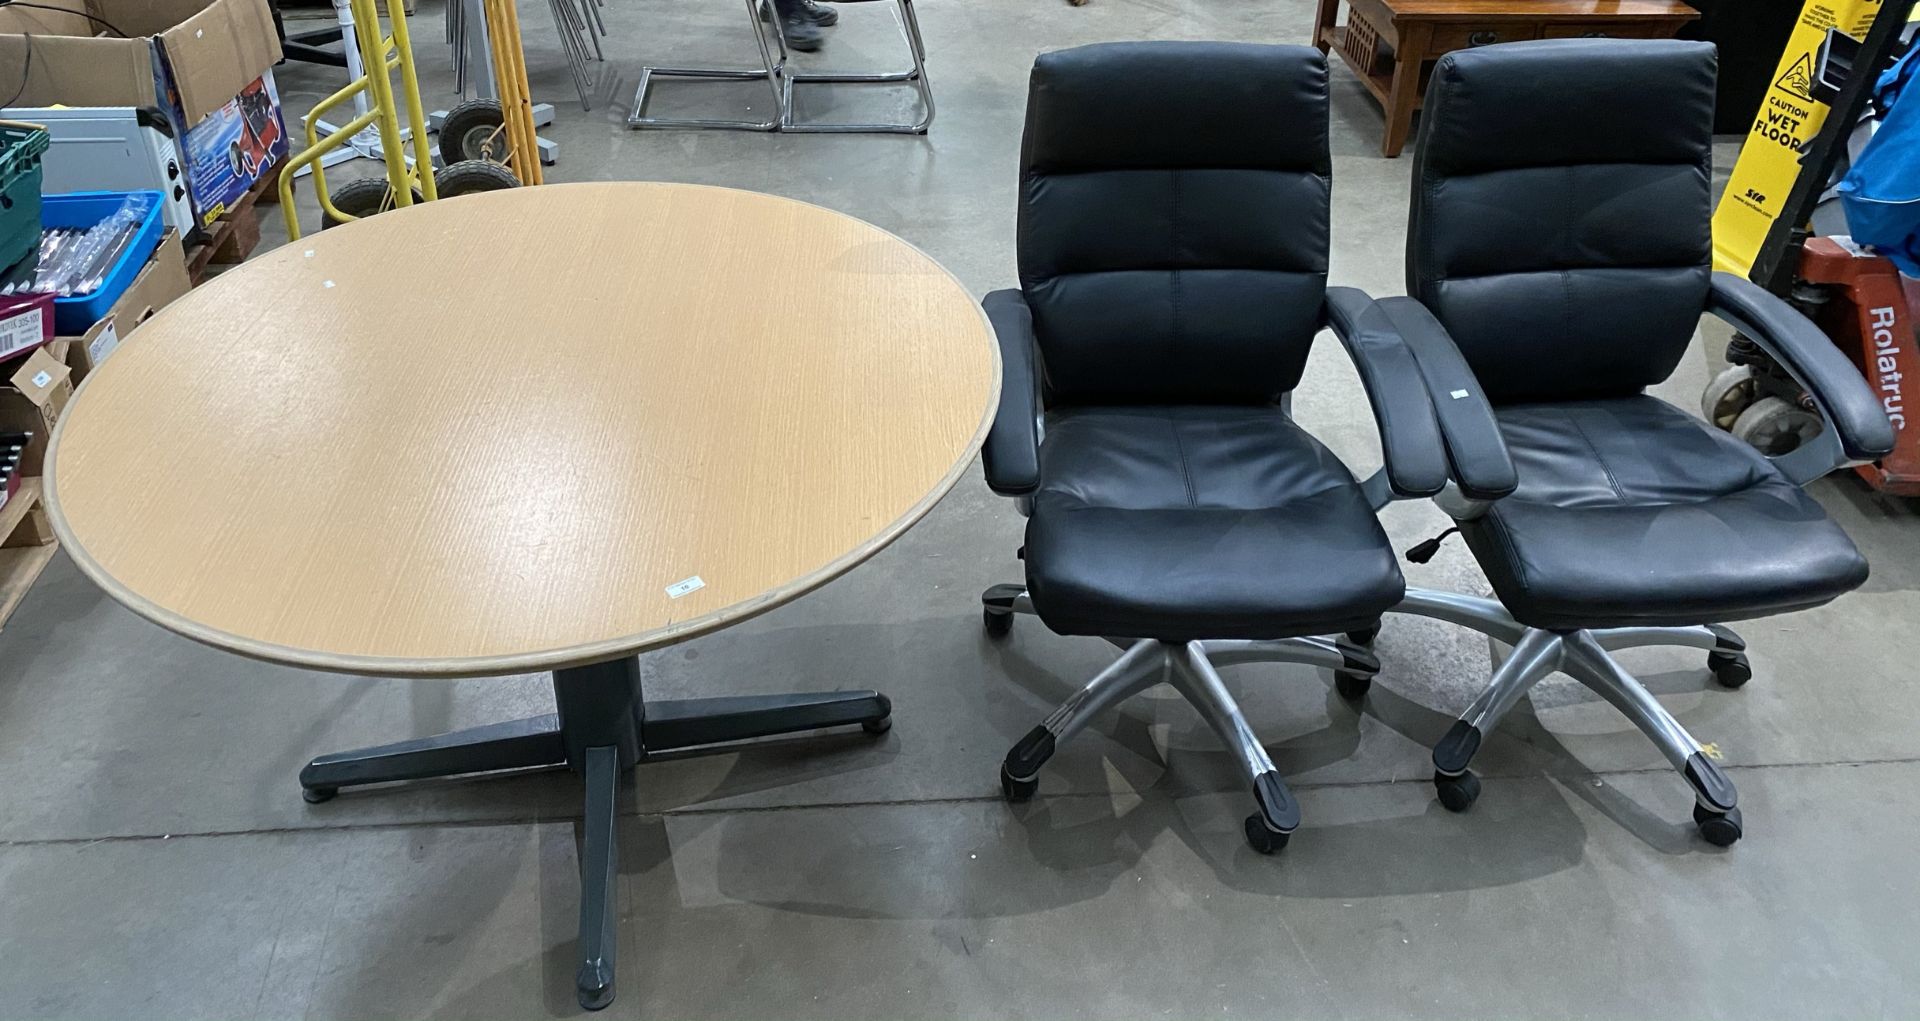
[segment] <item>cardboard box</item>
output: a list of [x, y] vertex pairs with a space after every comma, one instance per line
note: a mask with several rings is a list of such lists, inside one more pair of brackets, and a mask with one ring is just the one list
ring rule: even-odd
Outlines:
[[25, 477], [39, 476], [43, 470], [46, 450], [52, 429], [73, 394], [71, 370], [56, 354], [57, 341], [53, 346], [40, 348], [12, 366], [14, 370], [6, 385], [0, 385], [0, 432], [29, 432], [33, 434], [22, 455], [20, 474]]
[[268, 169], [286, 157], [289, 146], [273, 76], [270, 71], [253, 80], [242, 91], [187, 131], [181, 153], [186, 163], [188, 190], [199, 229], [205, 230], [247, 193]]
[[59, 337], [22, 359], [5, 363], [6, 379], [0, 385], [0, 432], [29, 432], [34, 435], [21, 455], [21, 477], [41, 476], [50, 433], [78, 385], [97, 364], [111, 354], [122, 332], [128, 332], [190, 289], [182, 247], [177, 232], [168, 230], [146, 265], [110, 312], [81, 336]]
[[148, 262], [112, 309], [83, 334], [57, 337], [47, 347], [70, 368], [72, 384], [77, 387], [95, 367], [116, 349], [121, 338], [148, 319], [156, 312], [191, 289], [183, 251], [177, 232], [168, 230]]
[[19, 91], [9, 106], [125, 106], [158, 108], [169, 120], [189, 166], [189, 192], [200, 227], [208, 226], [287, 151], [287, 139], [269, 69], [281, 58], [281, 49], [267, 0], [35, 0], [57, 10], [0, 4], [0, 68], [25, 68]]

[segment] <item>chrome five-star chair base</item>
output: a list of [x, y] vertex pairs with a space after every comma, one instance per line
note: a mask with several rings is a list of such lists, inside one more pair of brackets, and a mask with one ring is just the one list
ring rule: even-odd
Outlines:
[[[1254, 662], [1282, 662], [1308, 664], [1334, 670], [1339, 693], [1350, 700], [1363, 697], [1380, 667], [1376, 658], [1359, 644], [1373, 636], [1356, 633], [1351, 641], [1319, 637], [1299, 637], [1269, 640], [1213, 640], [1185, 642], [1108, 638], [1123, 654], [1066, 700], [1010, 750], [1001, 767], [1002, 790], [1009, 801], [1025, 801], [1037, 791], [1039, 770], [1059, 746], [1081, 730], [1098, 714], [1162, 681], [1171, 684], [1202, 716], [1231, 751], [1250, 786], [1260, 811], [1245, 818], [1245, 836], [1256, 851], [1270, 854], [1284, 846], [1301, 821], [1299, 808], [1215, 667]], [[1009, 632], [1014, 614], [1035, 612], [1023, 586], [1000, 584], [983, 593], [984, 626], [989, 637], [1000, 638]]]
[[1737, 689], [1751, 677], [1743, 640], [1731, 630], [1717, 625], [1686, 627], [1635, 627], [1558, 632], [1521, 625], [1496, 600], [1411, 588], [1394, 612], [1430, 617], [1481, 632], [1513, 648], [1487, 686], [1434, 748], [1435, 782], [1439, 799], [1449, 811], [1465, 811], [1478, 797], [1481, 783], [1468, 767], [1486, 735], [1525, 693], [1555, 671], [1567, 673], [1613, 705], [1650, 739], [1688, 783], [1695, 797], [1694, 819], [1705, 839], [1718, 846], [1729, 846], [1740, 838], [1742, 822], [1733, 785], [1700, 745], [1640, 683], [1609, 656], [1611, 650], [1653, 646], [1676, 646], [1709, 650], [1709, 667], [1720, 685]]

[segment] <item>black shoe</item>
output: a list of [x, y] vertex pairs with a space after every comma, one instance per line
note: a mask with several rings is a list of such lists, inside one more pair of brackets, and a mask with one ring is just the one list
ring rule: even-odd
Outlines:
[[[798, 16], [822, 27], [835, 25], [839, 19], [838, 11], [812, 0], [798, 0]], [[760, 20], [771, 23], [772, 13], [770, 5], [763, 2], [759, 8]]]
[[789, 18], [782, 18], [779, 25], [787, 47], [792, 50], [802, 52], [813, 52], [822, 48], [825, 38], [825, 34], [819, 25], [800, 15]]

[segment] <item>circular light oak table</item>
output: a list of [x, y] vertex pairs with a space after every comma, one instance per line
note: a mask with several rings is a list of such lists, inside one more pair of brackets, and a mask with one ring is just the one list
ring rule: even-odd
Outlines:
[[398, 209], [279, 248], [184, 296], [143, 325], [86, 381], [56, 431], [47, 468], [49, 517], [75, 563], [117, 601], [171, 631], [244, 656], [321, 670], [428, 679], [551, 670], [557, 713], [314, 759], [300, 774], [308, 801], [323, 801], [350, 785], [565, 764], [586, 778], [578, 996], [588, 1009], [611, 1002], [614, 982], [615, 796], [620, 774], [653, 752], [840, 725], [886, 730], [891, 705], [878, 691], [645, 701], [635, 654], [734, 624], [826, 583], [898, 538], [954, 484], [982, 443], [998, 396], [998, 352], [977, 301], [933, 259], [884, 230], [827, 209], [763, 194], [701, 186], [613, 182], [509, 190]]

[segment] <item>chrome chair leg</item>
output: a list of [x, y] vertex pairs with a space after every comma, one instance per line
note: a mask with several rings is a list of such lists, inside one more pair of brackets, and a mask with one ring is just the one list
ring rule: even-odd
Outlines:
[[1262, 662], [1289, 662], [1321, 667], [1333, 671], [1337, 693], [1349, 701], [1359, 701], [1370, 689], [1373, 679], [1380, 672], [1380, 663], [1373, 653], [1362, 645], [1348, 640], [1320, 637], [1297, 637], [1277, 640], [1208, 640], [1201, 643], [1208, 658], [1217, 666]]
[[1432, 757], [1437, 775], [1456, 777], [1465, 774], [1484, 737], [1534, 685], [1561, 667], [1563, 657], [1562, 636], [1553, 632], [1535, 629], [1527, 632], [1493, 676], [1489, 684], [1453, 725], [1435, 748]]
[[1378, 662], [1371, 653], [1356, 645], [1325, 637], [1296, 637], [1276, 640], [1207, 640], [1200, 643], [1208, 659], [1217, 666], [1224, 666], [1258, 662], [1285, 662], [1300, 663], [1335, 670], [1347, 669], [1377, 673], [1379, 668]]
[[1474, 630], [1509, 645], [1516, 645], [1529, 629], [1517, 622], [1497, 600], [1441, 591], [1408, 588], [1400, 604], [1389, 612], [1428, 617]]
[[1233, 753], [1250, 785], [1260, 811], [1244, 820], [1244, 830], [1250, 844], [1260, 853], [1272, 853], [1284, 846], [1300, 822], [1300, 807], [1280, 777], [1258, 737], [1251, 728], [1199, 642], [1168, 647], [1171, 683], [1196, 709]]
[[1751, 679], [1752, 674], [1744, 640], [1729, 628], [1719, 625], [1704, 625], [1691, 627], [1635, 627], [1594, 630], [1587, 632], [1602, 649], [1610, 651], [1651, 646], [1674, 646], [1709, 650], [1708, 665], [1716, 681], [1723, 687], [1737, 689]]
[[1732, 630], [1716, 625], [1689, 627], [1630, 627], [1592, 630], [1587, 632], [1601, 648], [1610, 651], [1640, 647], [1669, 646], [1732, 651], [1744, 650], [1745, 644]]
[[1162, 644], [1149, 639], [1137, 642], [1056, 709], [1009, 751], [1001, 767], [1002, 791], [1010, 801], [1026, 801], [1037, 789], [1039, 769], [1053, 754], [1058, 745], [1081, 731], [1094, 716], [1167, 678], [1167, 656]]
[[1639, 682], [1616, 663], [1589, 633], [1576, 631], [1566, 638], [1568, 672], [1613, 705], [1652, 741], [1672, 766], [1685, 778], [1696, 796], [1696, 821], [1703, 812], [1723, 819], [1730, 817], [1736, 829], [1740, 823], [1737, 812], [1737, 792], [1731, 782], [1687, 730]]

